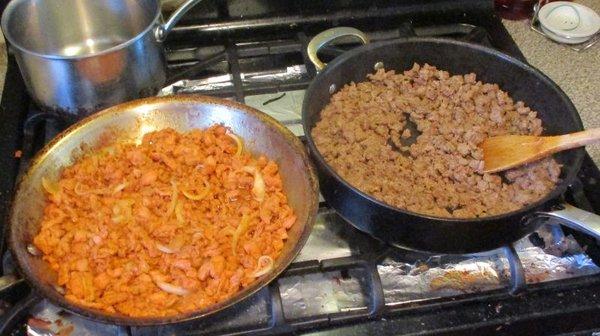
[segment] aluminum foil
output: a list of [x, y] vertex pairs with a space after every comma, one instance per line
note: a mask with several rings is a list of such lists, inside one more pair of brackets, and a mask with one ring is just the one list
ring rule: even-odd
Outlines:
[[284, 278], [279, 280], [280, 291], [284, 310], [286, 317], [291, 320], [310, 316], [315, 316], [358, 309], [368, 306], [368, 296], [363, 292], [366, 285], [364, 274], [360, 269], [351, 270], [344, 276], [339, 272], [317, 273], [304, 276], [295, 276]]
[[197, 80], [187, 80], [187, 79], [178, 81], [162, 89], [157, 95], [160, 96], [166, 96], [181, 93], [197, 93], [207, 91], [212, 91], [224, 89], [233, 86], [232, 76], [229, 74], [216, 76]]
[[32, 336], [81, 336], [104, 335], [124, 336], [128, 335], [127, 330], [123, 327], [94, 322], [73, 314], [68, 313], [45, 300], [41, 300], [31, 311], [31, 315], [28, 320], [26, 326], [27, 335]]
[[307, 76], [306, 66], [303, 64], [299, 65], [289, 66], [282, 70], [275, 70], [266, 72], [244, 73], [241, 74], [241, 78], [243, 83], [279, 83], [288, 82], [301, 79]]
[[[463, 256], [445, 256], [442, 264], [435, 258], [430, 258], [422, 262], [410, 264], [391, 258], [386, 259], [378, 268], [383, 283], [386, 296], [386, 304], [400, 304], [416, 300], [426, 299], [492, 290], [508, 286], [510, 275], [508, 260], [500, 249], [486, 256], [474, 256], [465, 260]], [[564, 246], [568, 246], [575, 253], [565, 253], [559, 256], [551, 253], [557, 251], [557, 247], [552, 244], [543, 249], [532, 245], [529, 239], [525, 238], [516, 244], [517, 248], [517, 253], [523, 265], [527, 283], [536, 283], [599, 273], [600, 269], [581, 249], [572, 237], [566, 237], [558, 243]], [[538, 233], [541, 237], [550, 230], [546, 227]], [[453, 261], [453, 257], [461, 260]]]
[[[233, 87], [233, 76], [230, 74], [225, 74], [196, 80], [180, 80], [162, 89], [157, 96], [164, 96], [182, 93], [208, 93], [222, 90]], [[264, 72], [244, 73], [240, 74], [242, 84], [249, 84], [272, 83], [274, 84], [298, 80], [306, 77], [307, 73], [305, 65], [293, 65], [281, 70], [276, 70]]]

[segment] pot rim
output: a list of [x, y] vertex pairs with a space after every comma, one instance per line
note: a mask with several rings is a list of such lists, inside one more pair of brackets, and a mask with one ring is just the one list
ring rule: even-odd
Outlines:
[[4, 36], [11, 46], [26, 54], [46, 59], [59, 60], [80, 60], [100, 56], [121, 50], [135, 43], [157, 26], [157, 22], [161, 16], [159, 1], [156, 1], [157, 5], [154, 17], [149, 25], [136, 35], [125, 41], [117, 45], [97, 52], [81, 55], [71, 56], [52, 54], [47, 54], [41, 53], [28, 49], [16, 42], [9, 32], [8, 25], [9, 18], [17, 5], [27, 0], [13, 0], [8, 3], [2, 14], [0, 25]]

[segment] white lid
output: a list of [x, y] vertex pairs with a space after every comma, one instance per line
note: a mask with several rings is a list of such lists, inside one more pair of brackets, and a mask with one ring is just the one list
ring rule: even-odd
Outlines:
[[600, 30], [600, 16], [593, 10], [580, 4], [566, 1], [558, 1], [548, 3], [541, 8], [538, 14], [539, 21], [543, 27], [559, 36], [567, 38], [579, 38], [590, 37]]
[[583, 43], [590, 39], [590, 37], [575, 37], [569, 38], [558, 35], [549, 30], [542, 25], [540, 27], [547, 37], [557, 42], [567, 44], [578, 44]]

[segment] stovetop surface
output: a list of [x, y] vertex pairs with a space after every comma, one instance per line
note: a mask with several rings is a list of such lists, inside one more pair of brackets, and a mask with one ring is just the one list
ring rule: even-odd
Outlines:
[[[600, 328], [597, 317], [600, 309], [599, 247], [590, 237], [561, 228], [557, 223], [545, 223], [539, 231], [509, 247], [475, 255], [439, 256], [391, 248], [356, 230], [321, 203], [318, 219], [307, 245], [293, 264], [279, 279], [245, 301], [209, 318], [180, 324], [148, 328], [133, 328], [102, 325], [68, 314], [46, 302], [26, 296], [30, 290], [24, 282], [0, 294], [0, 309], [14, 308], [15, 316], [0, 317], [0, 330], [12, 329], [15, 334], [50, 335], [48, 329], [40, 328], [30, 316], [74, 326], [73, 334], [190, 335], [302, 334], [327, 335], [465, 334], [558, 334], [576, 331], [583, 333]], [[325, 4], [319, 1], [207, 1], [191, 12], [175, 30], [166, 45], [169, 64], [169, 85], [160, 94], [207, 94], [240, 101], [272, 115], [302, 138], [300, 111], [304, 90], [317, 73], [304, 52], [309, 39], [321, 30], [340, 25], [349, 25], [364, 30], [374, 41], [417, 36], [435, 36], [458, 39], [495, 48], [520, 59], [524, 58], [492, 10], [492, 1], [463, 1], [431, 1], [421, 5], [406, 1], [332, 1]], [[4, 169], [0, 182], [0, 216], [6, 216], [16, 177], [25, 170], [32, 155], [66, 126], [61, 121], [34, 107], [27, 96], [14, 59], [10, 57], [0, 114], [0, 165]], [[600, 210], [600, 194], [596, 187], [600, 172], [587, 156], [578, 178], [565, 196], [571, 203], [588, 210]], [[328, 48], [322, 53], [325, 61], [355, 45], [346, 44]], [[13, 266], [9, 255], [4, 253], [2, 274], [12, 273]]]

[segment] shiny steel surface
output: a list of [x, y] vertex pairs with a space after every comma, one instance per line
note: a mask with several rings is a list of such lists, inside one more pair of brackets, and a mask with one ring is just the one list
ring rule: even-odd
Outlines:
[[2, 15], [2, 30], [14, 53], [28, 89], [33, 99], [42, 107], [58, 113], [70, 120], [75, 120], [99, 110], [127, 100], [153, 95], [162, 87], [166, 79], [166, 63], [161, 42], [180, 17], [200, 0], [187, 0], [168, 21], [168, 26], [161, 25], [160, 0], [51, 0], [12, 0]]
[[575, 230], [583, 232], [596, 238], [596, 239], [600, 239], [600, 216], [588, 211], [583, 210], [564, 202], [557, 210], [545, 212], [538, 212], [536, 215], [543, 217], [558, 219], [562, 225], [569, 227]]
[[[175, 96], [171, 97], [142, 99], [116, 106], [93, 115], [72, 126], [47, 145], [36, 157], [18, 185], [10, 215], [9, 244], [22, 275], [44, 296], [54, 303], [78, 314], [102, 321], [126, 325], [153, 325], [177, 322], [209, 315], [240, 301], [275, 279], [292, 261], [301, 249], [308, 238], [317, 214], [318, 204], [318, 187], [315, 173], [302, 144], [289, 130], [267, 115], [247, 106], [221, 99], [199, 96]], [[81, 155], [99, 145], [105, 145], [117, 142], [138, 142], [145, 133], [170, 127], [182, 132], [197, 128], [206, 128], [215, 124], [223, 124], [243, 138], [247, 149], [256, 154], [263, 154], [278, 162], [288, 200], [299, 218], [291, 230], [281, 256], [275, 261], [274, 270], [228, 300], [216, 305], [191, 313], [165, 318], [132, 318], [85, 308], [67, 301], [53, 288], [57, 276], [42, 259], [27, 252], [27, 247], [39, 230], [39, 224], [45, 203], [45, 197], [41, 185], [42, 177], [56, 179], [62, 168], [71, 164]]]
[[188, 0], [181, 4], [179, 8], [174, 11], [164, 24], [158, 26], [155, 32], [155, 36], [158, 41], [162, 42], [173, 28], [178, 21], [195, 5], [203, 0]]

